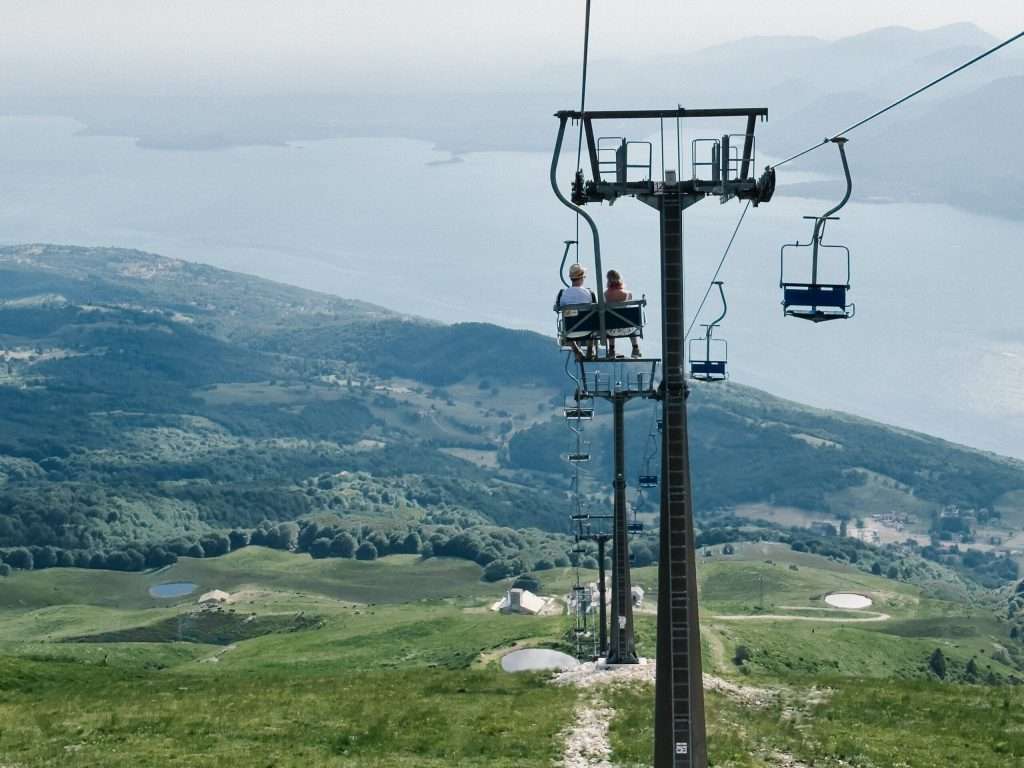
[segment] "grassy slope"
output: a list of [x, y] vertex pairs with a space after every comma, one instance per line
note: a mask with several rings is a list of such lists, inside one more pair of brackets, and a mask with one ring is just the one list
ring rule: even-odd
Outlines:
[[[549, 766], [559, 749], [558, 732], [568, 723], [575, 694], [531, 676], [509, 676], [475, 662], [515, 643], [560, 645], [566, 617], [535, 618], [495, 615], [483, 606], [503, 588], [478, 582], [479, 570], [458, 561], [427, 561], [400, 556], [369, 563], [322, 561], [255, 548], [225, 558], [182, 562], [162, 573], [139, 575], [55, 570], [17, 576], [0, 617], [0, 763], [20, 765], [218, 765], [227, 760], [239, 765], [421, 766]], [[804, 714], [798, 721], [783, 718], [780, 706], [752, 712], [716, 695], [709, 696], [709, 726], [716, 765], [763, 766], [758, 751], [782, 748], [808, 760], [841, 755], [863, 766], [888, 766], [901, 737], [906, 743], [907, 766], [926, 768], [937, 754], [950, 755], [949, 764], [1003, 767], [1024, 755], [1015, 733], [1021, 699], [1015, 691], [921, 682], [921, 667], [932, 649], [941, 644], [954, 671], [976, 655], [983, 670], [1000, 625], [968, 606], [928, 599], [918, 588], [873, 577], [815, 556], [749, 545], [732, 560], [701, 561], [706, 667], [763, 686], [785, 679]], [[194, 598], [159, 603], [145, 596], [149, 584], [188, 579], [209, 587], [250, 590], [231, 610], [281, 620], [280, 630], [226, 648], [198, 643], [60, 643], [72, 635], [160, 624], [188, 609]], [[750, 594], [764, 574], [766, 603], [774, 614], [789, 606], [822, 608], [820, 594], [848, 587], [874, 596], [893, 621], [877, 625], [721, 620], [722, 614], [758, 614], [759, 597]], [[649, 747], [650, 690], [622, 690], [613, 695], [619, 713], [613, 736], [623, 766], [642, 759]], [[801, 690], [816, 684], [833, 690], [829, 705], [805, 707]], [[558, 593], [572, 582], [571, 570], [543, 571], [546, 592]], [[641, 653], [652, 653], [654, 616], [637, 616]], [[753, 650], [743, 677], [729, 659], [740, 642]], [[301, 612], [318, 619], [317, 628], [289, 632], [286, 624]], [[102, 584], [105, 605], [73, 605]], [[654, 588], [655, 569], [636, 569], [633, 580]], [[977, 763], [964, 757], [984, 739]], [[463, 599], [438, 599], [441, 583], [449, 594]], [[83, 576], [106, 579], [102, 582], [76, 583]], [[355, 601], [373, 595], [375, 605]]]

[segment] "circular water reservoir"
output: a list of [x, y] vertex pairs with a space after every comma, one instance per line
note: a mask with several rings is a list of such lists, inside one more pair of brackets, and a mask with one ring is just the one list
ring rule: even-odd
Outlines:
[[555, 670], [564, 671], [578, 666], [578, 661], [573, 657], [558, 651], [547, 649], [523, 649], [506, 654], [501, 660], [502, 669], [507, 672]]
[[151, 586], [148, 593], [155, 598], [165, 599], [183, 597], [191, 594], [197, 589], [198, 585], [190, 582], [172, 582]]
[[825, 602], [832, 607], [856, 610], [868, 608], [873, 604], [872, 600], [864, 595], [852, 593], [835, 593], [825, 596]]

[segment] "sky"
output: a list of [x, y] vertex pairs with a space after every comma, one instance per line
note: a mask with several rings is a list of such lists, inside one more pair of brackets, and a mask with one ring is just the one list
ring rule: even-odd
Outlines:
[[[215, 81], [238, 88], [345, 82], [378, 89], [392, 83], [429, 85], [456, 78], [465, 87], [484, 86], [509, 74], [538, 70], [555, 63], [575, 63], [579, 60], [584, 0], [434, 0], [177, 0], [173, 3], [160, 0], [0, 0], [0, 63], [37, 76], [83, 80], [147, 81], [156, 74], [162, 80]], [[829, 39], [889, 25], [926, 29], [966, 20], [1001, 38], [1021, 29], [1024, 18], [1019, 0], [978, 0], [974, 2], [863, 0], [853, 3], [787, 0], [695, 4], [674, 0], [647, 0], [643, 3], [597, 0], [593, 3], [592, 50], [595, 58], [692, 50], [752, 35], [813, 35]]]

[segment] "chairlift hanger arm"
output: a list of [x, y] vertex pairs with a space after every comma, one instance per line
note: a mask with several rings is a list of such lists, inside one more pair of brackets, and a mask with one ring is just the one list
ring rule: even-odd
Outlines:
[[850, 198], [852, 191], [852, 180], [847, 158], [845, 151], [845, 145], [848, 140], [842, 137], [837, 137], [830, 140], [836, 144], [839, 150], [844, 172], [846, 183], [846, 191], [844, 196], [839, 203], [821, 216], [818, 220], [824, 220], [830, 218], [842, 208], [843, 208]]
[[[557, 177], [557, 170], [567, 122], [567, 117], [561, 117], [555, 146], [551, 164], [549, 178], [551, 186], [555, 195], [560, 202], [583, 218], [591, 229], [594, 249], [595, 267], [599, 279], [603, 272], [601, 260], [599, 232], [593, 218], [584, 210], [565, 197], [558, 186]], [[601, 336], [604, 337], [604, 313], [605, 305], [604, 294], [603, 290], [596, 290], [596, 294], [599, 311], [599, 317]]]
[[717, 280], [713, 283], [718, 287], [722, 303], [722, 313], [708, 325], [708, 337], [710, 338], [712, 328], [720, 324], [725, 317], [727, 313], [728, 306], [725, 297], [723, 285], [723, 281]]

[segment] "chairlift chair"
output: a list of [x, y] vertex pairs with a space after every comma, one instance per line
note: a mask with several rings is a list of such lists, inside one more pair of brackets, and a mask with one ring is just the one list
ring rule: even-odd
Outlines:
[[651, 474], [640, 474], [638, 480], [638, 486], [641, 488], [656, 488], [658, 485], [658, 476]]
[[728, 308], [724, 293], [723, 281], [714, 281], [718, 288], [722, 304], [722, 312], [715, 320], [708, 324], [702, 325], [705, 330], [704, 336], [690, 340], [689, 347], [690, 371], [690, 377], [694, 379], [709, 382], [727, 380], [728, 343], [724, 340], [713, 338], [714, 330], [726, 316]]
[[[592, 340], [602, 344], [606, 341], [601, 337], [602, 309], [598, 303], [587, 303], [555, 307], [558, 314], [557, 331], [560, 344], [564, 350], [573, 350], [581, 344]], [[642, 339], [645, 322], [645, 314], [646, 298], [622, 302], [609, 302], [604, 304], [603, 313], [604, 336], [617, 338], [635, 336]]]
[[567, 455], [568, 462], [576, 464], [579, 463], [588, 463], [591, 459], [591, 454], [588, 452], [572, 452]]
[[[855, 305], [847, 302], [847, 293], [850, 289], [850, 250], [844, 245], [823, 243], [823, 239], [827, 221], [839, 220], [835, 215], [848, 201], [852, 191], [852, 181], [845, 150], [846, 138], [838, 137], [831, 140], [838, 146], [847, 185], [845, 195], [838, 204], [820, 216], [807, 216], [803, 218], [815, 221], [811, 240], [806, 243], [797, 242], [784, 244], [780, 250], [780, 286], [783, 291], [783, 307], [785, 315], [808, 320], [817, 323], [831, 320], [852, 318], [855, 313]], [[809, 281], [787, 281], [787, 248], [796, 250], [811, 247], [811, 271]], [[838, 281], [824, 281], [820, 279], [821, 260], [826, 254], [839, 256], [845, 263], [845, 279]], [[791, 266], [794, 252], [789, 254]], [[842, 274], [842, 260], [839, 268]]]
[[642, 533], [644, 529], [644, 523], [634, 520], [627, 522], [627, 529], [628, 533], [635, 534]]
[[566, 404], [563, 408], [564, 417], [568, 420], [582, 421], [585, 420], [592, 420], [594, 416], [593, 398], [577, 394], [570, 404]]

